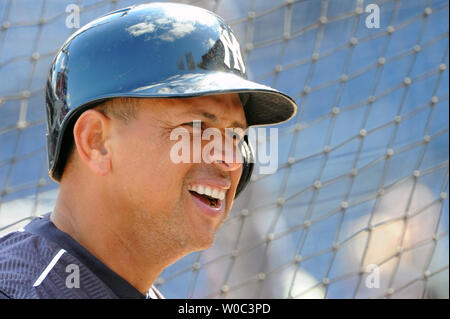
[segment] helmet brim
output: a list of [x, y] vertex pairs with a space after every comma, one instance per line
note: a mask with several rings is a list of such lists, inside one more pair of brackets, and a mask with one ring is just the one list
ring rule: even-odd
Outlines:
[[[248, 126], [263, 125], [273, 125], [282, 123], [292, 118], [297, 113], [297, 106], [294, 100], [285, 94], [273, 88], [244, 79], [241, 77], [232, 73], [218, 72], [198, 73], [175, 76], [160, 83], [136, 88], [124, 93], [115, 94], [114, 97], [146, 97], [169, 98], [177, 98], [203, 96], [223, 94], [238, 93], [241, 95], [241, 101], [245, 101], [243, 104]], [[105, 96], [101, 98], [109, 98]]]

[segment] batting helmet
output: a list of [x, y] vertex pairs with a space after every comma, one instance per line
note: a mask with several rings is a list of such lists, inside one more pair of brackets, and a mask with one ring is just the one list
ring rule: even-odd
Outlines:
[[[46, 92], [47, 138], [49, 174], [56, 182], [60, 180], [70, 150], [73, 126], [81, 113], [110, 98], [123, 97], [134, 97], [171, 98], [204, 96], [216, 94], [238, 93], [241, 98], [248, 126], [279, 123], [290, 119], [296, 112], [296, 104], [290, 97], [272, 88], [252, 82], [247, 80], [245, 66], [238, 42], [229, 26], [219, 17], [212, 12], [189, 5], [170, 3], [152, 3], [125, 8], [109, 13], [89, 23], [69, 37], [56, 54], [48, 76]], [[243, 156], [243, 171], [236, 194], [240, 193], [249, 181], [253, 168], [252, 151], [249, 143], [245, 142], [240, 145]]]

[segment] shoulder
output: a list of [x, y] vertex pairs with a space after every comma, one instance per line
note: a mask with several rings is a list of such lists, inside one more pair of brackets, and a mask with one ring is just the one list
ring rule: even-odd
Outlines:
[[[0, 239], [0, 292], [8, 298], [19, 299], [23, 299], [86, 298], [86, 292], [80, 289], [68, 289], [66, 279], [68, 275], [67, 270], [67, 265], [79, 265], [79, 261], [68, 253], [57, 244], [39, 235], [23, 231], [8, 234]], [[92, 280], [92, 275], [88, 278]]]
[[117, 298], [115, 294], [89, 269], [75, 257], [64, 249], [57, 243], [43, 236], [26, 230], [10, 233], [0, 238], [0, 298], [27, 299], [66, 299]]
[[58, 247], [52, 243], [42, 239], [42, 237], [25, 232], [17, 231], [6, 235], [0, 238], [0, 290], [5, 295], [15, 298], [36, 298], [38, 297], [32, 288], [33, 282], [37, 277], [47, 261]]

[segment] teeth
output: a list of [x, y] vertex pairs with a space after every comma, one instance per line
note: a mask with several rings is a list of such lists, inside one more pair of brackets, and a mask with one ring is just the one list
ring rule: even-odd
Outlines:
[[205, 195], [218, 199], [222, 200], [225, 199], [226, 194], [226, 190], [221, 189], [208, 186], [199, 185], [189, 186], [189, 190], [196, 192], [201, 195]]

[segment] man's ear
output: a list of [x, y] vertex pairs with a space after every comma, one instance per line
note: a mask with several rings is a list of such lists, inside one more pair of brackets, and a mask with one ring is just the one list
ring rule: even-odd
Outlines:
[[105, 176], [111, 169], [111, 151], [108, 146], [108, 139], [111, 122], [109, 118], [102, 113], [93, 109], [91, 109], [82, 113], [75, 123], [73, 131], [73, 135], [77, 152], [82, 162], [88, 166], [93, 173]]

